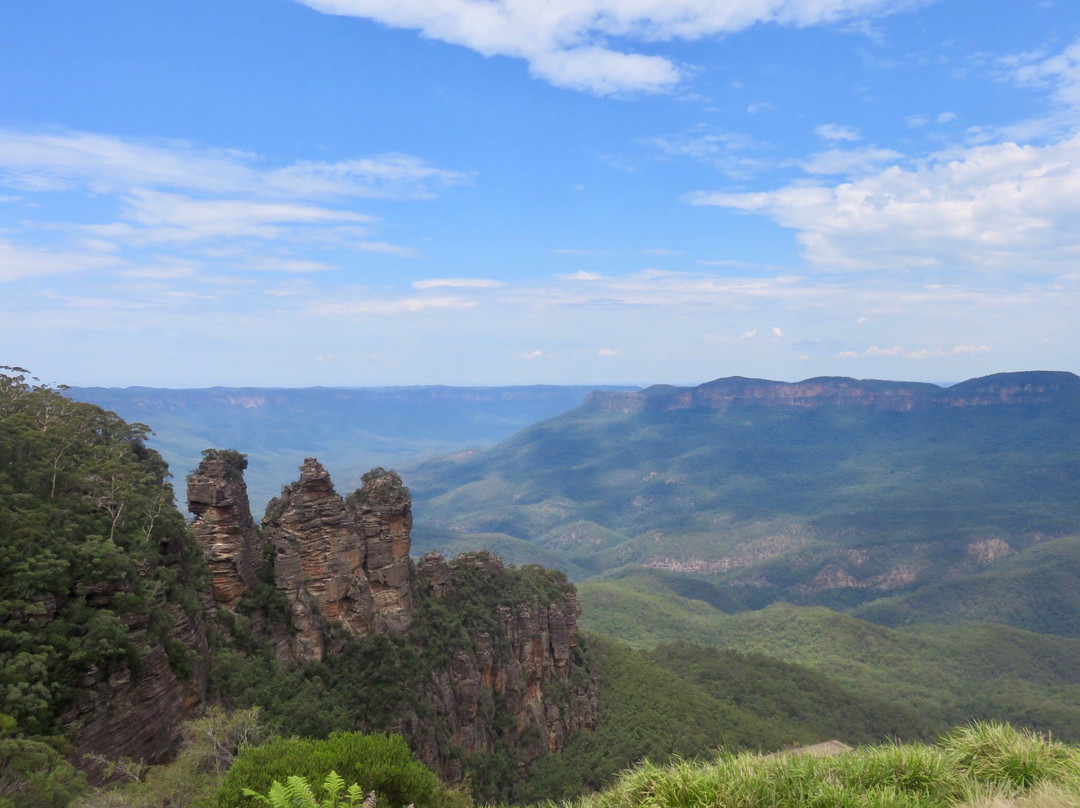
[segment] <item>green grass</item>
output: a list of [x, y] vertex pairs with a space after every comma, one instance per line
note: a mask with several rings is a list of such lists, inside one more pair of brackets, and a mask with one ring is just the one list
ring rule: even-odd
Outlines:
[[968, 805], [1074, 806], [1080, 803], [1080, 751], [1001, 724], [976, 724], [955, 731], [937, 745], [912, 744], [871, 746], [830, 757], [791, 754], [768, 757], [750, 754], [723, 754], [708, 763], [680, 762], [665, 766], [647, 763], [625, 774], [613, 787], [565, 805], [575, 808], [807, 808], [943, 808]]

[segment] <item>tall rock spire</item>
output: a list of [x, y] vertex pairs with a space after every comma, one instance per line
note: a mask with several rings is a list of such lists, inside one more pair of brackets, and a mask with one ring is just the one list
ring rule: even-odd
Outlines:
[[232, 609], [257, 582], [264, 556], [263, 545], [251, 513], [243, 473], [248, 460], [236, 451], [211, 449], [204, 452], [201, 464], [188, 478], [188, 509], [194, 516], [191, 533], [202, 548], [211, 572], [213, 601]]

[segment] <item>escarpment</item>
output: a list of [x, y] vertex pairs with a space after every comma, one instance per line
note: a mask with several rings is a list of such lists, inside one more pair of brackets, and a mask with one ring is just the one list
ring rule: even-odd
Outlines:
[[230, 612], [237, 610], [259, 580], [245, 560], [272, 551], [272, 585], [284, 603], [284, 619], [261, 627], [279, 661], [321, 664], [352, 645], [360, 660], [401, 653], [395, 684], [380, 706], [390, 720], [374, 726], [366, 715], [354, 716], [358, 729], [399, 732], [408, 739], [422, 759], [448, 780], [459, 781], [466, 775], [469, 756], [507, 756], [521, 769], [547, 752], [560, 751], [571, 732], [596, 728], [597, 689], [578, 648], [577, 621], [581, 611], [574, 589], [560, 573], [535, 568], [509, 569], [488, 553], [467, 554], [450, 561], [431, 553], [416, 564], [410, 559], [412, 519], [410, 493], [396, 473], [379, 468], [364, 475], [361, 488], [344, 498], [336, 492], [327, 471], [314, 457], [303, 461], [299, 478], [270, 503], [258, 534], [248, 513], [241, 466], [230, 453], [208, 452], [198, 471], [189, 478], [189, 507], [197, 516], [193, 529], [211, 564], [216, 605]]

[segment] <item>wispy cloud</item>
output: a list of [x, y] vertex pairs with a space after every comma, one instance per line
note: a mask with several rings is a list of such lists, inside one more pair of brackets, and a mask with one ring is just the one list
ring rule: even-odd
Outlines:
[[0, 282], [40, 276], [75, 273], [115, 268], [123, 264], [116, 256], [106, 252], [90, 252], [79, 250], [66, 251], [17, 245], [7, 240], [0, 240]]
[[891, 149], [868, 147], [859, 149], [836, 149], [818, 153], [801, 163], [801, 167], [809, 174], [822, 175], [843, 175], [862, 174], [878, 170], [884, 164], [897, 161], [904, 156], [900, 153]]
[[435, 279], [426, 279], [414, 281], [411, 285], [414, 289], [423, 290], [438, 288], [453, 288], [488, 289], [501, 287], [506, 285], [504, 282], [492, 279], [482, 278], [439, 278]]
[[[314, 256], [288, 254], [294, 250], [329, 250], [417, 257], [417, 249], [373, 237], [382, 225], [380, 218], [355, 208], [374, 199], [429, 199], [444, 189], [472, 181], [469, 173], [437, 168], [414, 156], [396, 153], [334, 162], [299, 161], [276, 167], [256, 155], [175, 141], [144, 140], [87, 132], [39, 133], [0, 129], [0, 185], [18, 188], [28, 199], [38, 194], [64, 192], [69, 200], [94, 199], [94, 222], [41, 222], [20, 228], [7, 245], [0, 280], [112, 267], [129, 273], [149, 264], [200, 263], [211, 257], [219, 271], [230, 269], [310, 272], [338, 266]], [[49, 232], [48, 250], [35, 243], [36, 237]], [[280, 251], [273, 259], [265, 259], [269, 243]], [[110, 204], [115, 212], [111, 220], [100, 221]], [[149, 250], [170, 251], [171, 255], [148, 255]], [[43, 207], [38, 216], [47, 218], [49, 207]]]
[[848, 126], [831, 123], [827, 123], [816, 126], [814, 131], [821, 137], [830, 141], [857, 141], [862, 138], [857, 128]]
[[439, 169], [414, 156], [394, 153], [337, 162], [300, 161], [280, 167], [267, 166], [264, 160], [251, 153], [198, 146], [189, 142], [137, 139], [90, 132], [42, 133], [0, 130], [0, 183], [33, 192], [85, 188], [99, 194], [126, 192], [133, 188], [152, 188], [261, 198], [310, 199], [357, 198], [430, 198], [439, 190], [471, 181], [469, 172]]
[[305, 312], [312, 316], [341, 315], [389, 315], [416, 314], [432, 310], [459, 310], [472, 308], [478, 305], [476, 301], [453, 297], [400, 297], [396, 298], [375, 299], [369, 298], [351, 301], [326, 301], [309, 307]]
[[834, 356], [839, 359], [885, 358], [895, 358], [900, 357], [911, 360], [942, 359], [973, 356], [989, 352], [990, 348], [985, 345], [976, 346], [968, 345], [957, 345], [950, 349], [937, 348], [929, 349], [906, 350], [898, 345], [890, 348], [881, 348], [873, 346], [861, 351], [846, 350], [838, 353]]
[[[393, 27], [418, 30], [426, 37], [468, 47], [486, 56], [501, 55], [526, 60], [533, 75], [555, 85], [607, 96], [639, 91], [649, 93], [669, 91], [685, 78], [687, 69], [664, 56], [631, 52], [629, 47], [675, 39], [692, 40], [721, 35], [768, 23], [803, 27], [883, 15], [911, 7], [911, 0], [730, 0], [705, 4], [696, 0], [550, 0], [540, 3], [511, 0], [438, 0], [300, 0], [307, 5], [324, 13], [362, 17]], [[612, 41], [626, 42], [626, 49], [614, 49]]]
[[758, 172], [762, 166], [762, 161], [746, 153], [763, 148], [763, 144], [749, 136], [734, 132], [718, 131], [704, 124], [700, 124], [687, 131], [678, 134], [657, 136], [641, 141], [646, 145], [658, 149], [663, 155], [671, 157], [686, 157], [706, 163], [722, 173], [735, 178], [746, 178]]

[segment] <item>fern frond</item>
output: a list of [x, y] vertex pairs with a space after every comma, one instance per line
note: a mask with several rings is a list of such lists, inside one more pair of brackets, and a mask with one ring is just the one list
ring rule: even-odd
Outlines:
[[323, 783], [323, 789], [325, 793], [325, 803], [331, 806], [336, 806], [339, 795], [345, 787], [345, 781], [337, 772], [332, 770], [326, 777]]

